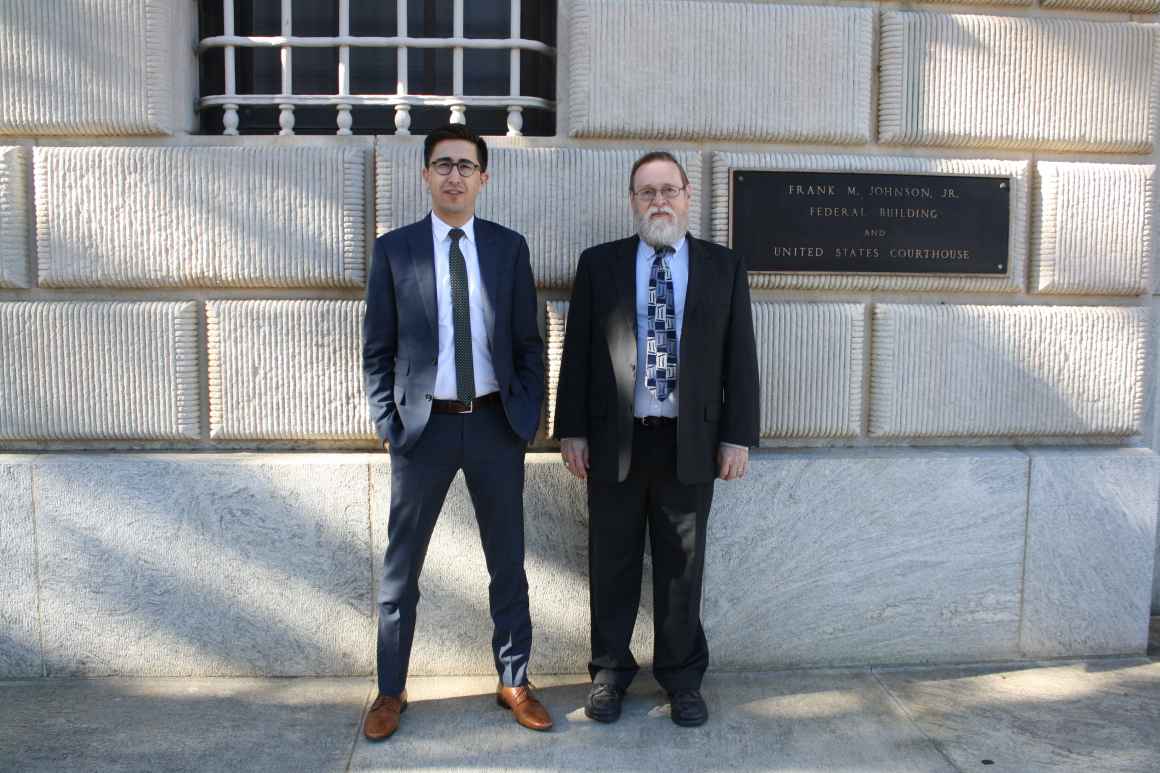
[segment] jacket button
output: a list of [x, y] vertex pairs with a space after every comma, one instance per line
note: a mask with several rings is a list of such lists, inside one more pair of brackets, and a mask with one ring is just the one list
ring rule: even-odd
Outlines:
[[424, 398], [428, 401], [432, 401], [433, 399], [433, 395], [431, 394], [426, 394]]

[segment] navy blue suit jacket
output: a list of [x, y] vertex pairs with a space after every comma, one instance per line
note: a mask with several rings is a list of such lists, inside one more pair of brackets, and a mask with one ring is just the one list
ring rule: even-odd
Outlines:
[[[371, 417], [380, 440], [388, 442], [393, 450], [403, 453], [412, 448], [425, 429], [430, 415], [437, 368], [438, 323], [432, 222], [429, 215], [422, 220], [380, 236], [375, 242], [366, 298], [366, 311], [363, 327], [363, 370]], [[538, 330], [536, 296], [527, 243], [521, 235], [501, 225], [476, 217], [474, 227], [481, 277], [494, 312], [491, 359], [499, 386], [503, 407], [513, 431], [526, 441], [531, 441], [537, 429], [544, 392], [543, 344]]]

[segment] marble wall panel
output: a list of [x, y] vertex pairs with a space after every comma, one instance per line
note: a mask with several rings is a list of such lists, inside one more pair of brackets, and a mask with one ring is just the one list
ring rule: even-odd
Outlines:
[[754, 456], [745, 480], [717, 484], [709, 524], [703, 613], [713, 667], [728, 669], [768, 669], [790, 666], [967, 661], [1014, 656], [1017, 652], [1028, 464], [1022, 452], [1003, 450], [906, 450], [829, 452], [792, 451]]
[[198, 147], [39, 147], [34, 154], [40, 284], [53, 287], [324, 287], [361, 285], [366, 275], [365, 186], [369, 149], [352, 145]]
[[28, 204], [30, 198], [27, 194], [26, 171], [26, 150], [21, 147], [0, 147], [0, 287], [25, 288], [29, 284]]
[[106, 456], [50, 459], [37, 465], [35, 486], [41, 557], [42, 609], [47, 670], [49, 676], [158, 675], [350, 675], [371, 673], [374, 660], [368, 533], [368, 482], [366, 465], [328, 457], [290, 461], [232, 457], [138, 459]]
[[169, 439], [197, 438], [200, 430], [199, 348], [197, 330], [198, 305], [193, 302], [102, 302], [38, 301], [0, 303], [0, 384], [0, 439]]
[[1015, 148], [1142, 153], [1151, 152], [1154, 139], [1153, 115], [1156, 109], [1157, 53], [1156, 34], [1153, 25], [1061, 18], [1037, 18], [891, 11], [882, 13], [880, 49], [879, 141], [888, 144]]
[[1031, 185], [1029, 162], [979, 159], [935, 159], [826, 154], [714, 152], [712, 156], [710, 238], [720, 244], [730, 244], [730, 179], [734, 170], [755, 170], [932, 175], [932, 184], [937, 185], [939, 175], [966, 176], [990, 176], [1008, 178], [1010, 206], [1006, 272], [1003, 276], [869, 274], [766, 272], [750, 272], [750, 287], [769, 289], [880, 290], [986, 292], [1016, 292], [1025, 289]]
[[[629, 236], [635, 232], [628, 199], [629, 173], [635, 160], [653, 148], [536, 148], [489, 147], [489, 180], [476, 203], [478, 215], [516, 230], [527, 239], [536, 285], [543, 288], [570, 288], [581, 251], [593, 245]], [[376, 149], [377, 229], [380, 234], [423, 218], [430, 209], [429, 195], [421, 179], [422, 147], [382, 137]], [[701, 234], [701, 154], [682, 150], [674, 154], [686, 170], [693, 192], [689, 213], [690, 231], [696, 236]]]
[[1031, 475], [1023, 620], [1021, 628], [1021, 650], [1029, 657], [1128, 654], [1144, 654], [1147, 648], [1160, 476], [1157, 457], [1147, 449], [1055, 449], [1030, 451]]
[[[875, 9], [706, 2], [669, 3], [656, 0], [583, 0], [572, 5], [568, 33], [570, 80], [568, 96], [570, 129], [572, 136], [692, 140], [734, 140], [858, 144], [872, 141], [871, 104]], [[663, 45], [642, 45], [642, 41], [664, 41]]]
[[1032, 289], [1042, 293], [1136, 295], [1149, 292], [1153, 249], [1152, 236], [1152, 209], [1154, 166], [1038, 162], [1032, 238]]
[[[590, 655], [587, 553], [588, 513], [584, 485], [566, 471], [555, 454], [528, 458], [524, 496], [526, 563], [533, 634], [530, 671], [534, 680], [536, 674], [585, 673]], [[410, 667], [411, 675], [494, 674], [487, 586], [488, 577], [471, 500], [462, 474], [458, 474], [452, 484], [433, 535], [420, 583], [421, 597]], [[384, 455], [382, 464], [372, 464], [373, 562], [376, 568], [376, 586], [386, 547], [391, 493], [389, 460]], [[632, 646], [635, 657], [645, 668], [651, 662], [653, 634], [652, 625], [651, 562], [646, 555], [642, 595]]]
[[220, 439], [339, 439], [373, 437], [363, 383], [361, 330], [364, 303], [351, 300], [225, 300], [206, 303], [211, 438]]
[[1139, 307], [1079, 307], [880, 304], [875, 307], [873, 328], [870, 433], [881, 437], [1064, 435], [1130, 436], [1142, 431], [1148, 311]]
[[0, 575], [0, 678], [38, 677], [42, 675], [43, 662], [41, 652], [38, 606], [38, 584], [35, 528], [32, 492], [32, 465], [26, 463], [0, 464], [0, 556], [4, 557]]
[[81, 3], [71, 0], [8, 0], [0, 5], [0, 135], [106, 135], [165, 134], [173, 132], [174, 70], [178, 54], [173, 44], [178, 4], [171, 0], [91, 0]]

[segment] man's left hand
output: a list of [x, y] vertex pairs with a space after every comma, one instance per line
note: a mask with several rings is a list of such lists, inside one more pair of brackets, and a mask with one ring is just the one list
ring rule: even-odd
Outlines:
[[719, 446], [717, 458], [719, 478], [726, 481], [744, 478], [748, 465], [748, 448], [738, 447], [723, 444]]

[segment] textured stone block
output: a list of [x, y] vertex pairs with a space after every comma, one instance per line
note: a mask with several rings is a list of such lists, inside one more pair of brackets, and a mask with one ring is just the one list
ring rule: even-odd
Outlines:
[[[565, 470], [556, 454], [528, 456], [524, 496], [526, 563], [533, 631], [531, 674], [584, 673], [590, 656], [587, 545], [588, 515], [585, 487]], [[421, 598], [410, 666], [412, 676], [448, 674], [495, 674], [490, 644], [492, 629], [488, 603], [488, 578], [475, 517], [462, 473], [453, 482], [435, 529], [420, 581]], [[373, 555], [376, 589], [385, 552], [390, 500], [390, 469], [387, 463], [371, 466]], [[651, 663], [653, 632], [652, 624], [651, 561], [645, 556], [645, 579], [633, 642], [633, 652], [642, 666]]]
[[32, 491], [32, 467], [28, 464], [0, 464], [0, 554], [3, 558], [3, 567], [0, 571], [0, 678], [34, 677], [43, 675], [38, 615], [36, 546]]
[[1027, 18], [899, 12], [883, 12], [880, 51], [879, 141], [889, 144], [997, 147], [1148, 153], [1152, 150], [1156, 81], [1156, 34], [1152, 25], [1098, 22], [1067, 18]]
[[755, 455], [745, 481], [717, 484], [707, 540], [704, 617], [713, 666], [728, 669], [762, 669], [786, 666], [930, 662], [1009, 657], [1017, 653], [1028, 463], [1018, 451], [799, 451]]
[[545, 338], [546, 368], [546, 410], [545, 433], [550, 438], [554, 433], [555, 408], [563, 350], [567, 316], [570, 303], [566, 301], [549, 301], [546, 305], [546, 334]]
[[1103, 11], [1116, 11], [1128, 13], [1149, 14], [1160, 12], [1160, 3], [1155, 0], [1042, 0], [1041, 5], [1046, 8], [1059, 9], [1070, 8]]
[[1160, 480], [1156, 455], [1145, 449], [1031, 450], [1031, 476], [1021, 648], [1027, 656], [1066, 656], [1146, 653]]
[[361, 327], [364, 304], [360, 301], [324, 300], [212, 301], [206, 304], [208, 351], [211, 437], [222, 439], [343, 439], [372, 437], [361, 368]]
[[760, 433], [764, 437], [854, 437], [862, 432], [863, 369], [865, 350], [865, 307], [860, 304], [792, 304], [757, 302], [752, 305], [753, 321], [757, 344], [761, 399]]
[[1134, 295], [1149, 292], [1152, 257], [1152, 199], [1154, 166], [1085, 164], [1039, 162], [1032, 241], [1034, 260], [1032, 264], [1032, 288], [1041, 293], [1108, 294]]
[[0, 378], [0, 439], [168, 439], [195, 438], [199, 435], [200, 407], [196, 302], [0, 302]]
[[1028, 247], [1027, 233], [1030, 210], [1030, 163], [1022, 161], [880, 157], [876, 156], [714, 152], [712, 156], [711, 189], [711, 239], [727, 245], [730, 232], [730, 178], [733, 170], [754, 170], [978, 176], [1008, 177], [1010, 181], [1010, 203], [1007, 266], [1006, 276], [888, 275], [861, 275], [832, 273], [750, 272], [750, 286], [754, 288], [856, 290], [889, 289], [916, 291], [944, 290], [949, 291], [1014, 292], [1024, 290]]
[[177, 4], [170, 0], [90, 0], [81, 4], [73, 0], [8, 0], [0, 5], [0, 134], [43, 135], [96, 135], [163, 134], [173, 132], [173, 74], [177, 53], [173, 41]]
[[[543, 148], [489, 147], [489, 180], [478, 202], [478, 216], [498, 222], [523, 234], [528, 242], [533, 273], [540, 288], [565, 288], [571, 285], [580, 253], [589, 246], [634, 234], [628, 195], [629, 175], [633, 162], [649, 149]], [[430, 208], [429, 195], [420, 178], [422, 147], [412, 144], [399, 144], [388, 138], [379, 140], [376, 157], [378, 234], [424, 218]], [[683, 150], [674, 154], [685, 168], [694, 191], [689, 212], [690, 232], [700, 234], [701, 154]]]
[[365, 277], [365, 179], [368, 149], [356, 146], [234, 147], [129, 147], [37, 148], [35, 156], [37, 240], [41, 285], [61, 287], [308, 287], [361, 285]]
[[570, 133], [574, 136], [630, 137], [686, 140], [725, 139], [779, 142], [868, 143], [872, 138], [871, 94], [875, 13], [873, 9], [702, 2], [671, 3], [658, 0], [583, 0], [572, 5], [569, 30], [570, 72]]
[[25, 169], [25, 150], [21, 147], [0, 147], [0, 287], [27, 287], [29, 258], [27, 233], [28, 217]]
[[873, 325], [870, 432], [876, 436], [1130, 435], [1141, 431], [1144, 392], [1147, 310], [1139, 307], [1096, 307], [876, 305]]
[[130, 459], [122, 457], [67, 457], [37, 464], [35, 486], [41, 556], [42, 608], [48, 675], [345, 675], [369, 673], [373, 668], [374, 649], [368, 560], [368, 483], [365, 460], [354, 463], [327, 456], [304, 461], [210, 457], [199, 459]]

